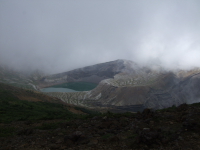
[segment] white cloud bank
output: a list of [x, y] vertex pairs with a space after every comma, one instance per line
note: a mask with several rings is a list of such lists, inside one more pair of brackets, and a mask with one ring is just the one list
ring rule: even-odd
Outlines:
[[17, 69], [28, 70], [40, 69], [51, 73], [55, 73], [69, 70], [106, 61], [111, 61], [117, 59], [128, 59], [141, 64], [147, 64], [150, 62], [156, 62], [168, 68], [180, 67], [183, 68], [188, 68], [196, 66], [200, 67], [200, 8], [200, 0], [162, 0], [126, 1], [118, 0], [100, 1], [84, 0], [68, 1], [62, 0], [58, 1], [54, 0], [1, 0], [0, 5], [0, 62], [5, 63]]

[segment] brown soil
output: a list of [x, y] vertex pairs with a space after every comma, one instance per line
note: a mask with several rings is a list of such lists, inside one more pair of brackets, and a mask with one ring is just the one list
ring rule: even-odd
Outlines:
[[81, 111], [76, 109], [73, 107], [68, 107], [68, 110], [73, 113], [76, 114], [85, 114], [85, 113]]
[[31, 101], [38, 102], [36, 101], [40, 101], [42, 100], [37, 98], [26, 96], [19, 96], [17, 97], [21, 100]]

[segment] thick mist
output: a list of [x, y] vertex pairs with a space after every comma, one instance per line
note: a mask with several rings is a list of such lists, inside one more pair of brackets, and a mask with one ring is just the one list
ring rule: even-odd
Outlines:
[[193, 67], [200, 67], [200, 0], [145, 0], [141, 1], [133, 0], [111, 0], [107, 1], [79, 0], [70, 1], [64, 0], [0, 0], [0, 63], [25, 71], [31, 71], [37, 69], [50, 73], [56, 73], [90, 65], [118, 59], [126, 59], [134, 61], [139, 64], [146, 65], [155, 63], [167, 68], [178, 68], [187, 69]]

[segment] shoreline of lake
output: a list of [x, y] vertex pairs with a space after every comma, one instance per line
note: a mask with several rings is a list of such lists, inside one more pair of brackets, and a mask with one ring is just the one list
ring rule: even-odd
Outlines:
[[45, 93], [46, 92], [79, 92], [71, 89], [65, 88], [61, 88], [47, 87], [49, 88], [44, 88], [40, 89], [40, 91]]

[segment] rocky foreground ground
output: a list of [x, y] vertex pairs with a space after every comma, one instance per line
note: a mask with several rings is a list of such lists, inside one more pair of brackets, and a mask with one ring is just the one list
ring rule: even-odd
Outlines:
[[200, 104], [189, 105], [183, 104], [178, 107], [173, 107], [163, 110], [153, 111], [149, 109], [145, 109], [142, 113], [136, 113], [114, 114], [109, 112], [105, 114], [96, 116], [88, 117], [80, 119], [64, 120], [46, 120], [34, 122], [28, 121], [19, 121], [6, 124], [7, 123], [0, 124], [0, 150], [12, 150], [16, 149], [23, 150], [63, 150], [67, 149], [76, 150], [121, 150], [125, 149], [142, 150], [156, 149], [165, 150], [195, 150], [200, 149]]

